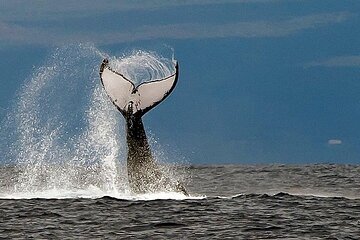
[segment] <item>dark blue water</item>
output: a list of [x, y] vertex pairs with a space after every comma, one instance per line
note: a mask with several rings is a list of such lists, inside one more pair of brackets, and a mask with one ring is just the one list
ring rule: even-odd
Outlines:
[[319, 165], [294, 166], [282, 165], [256, 165], [252, 166], [234, 165], [212, 166], [191, 166], [187, 175], [193, 179], [186, 184], [191, 196], [187, 197], [174, 193], [158, 193], [147, 195], [135, 195], [119, 192], [110, 196], [104, 196], [91, 189], [78, 189], [73, 192], [67, 192], [57, 189], [28, 193], [11, 192], [11, 185], [18, 173], [12, 168], [1, 168], [0, 239], [360, 239], [360, 166], [323, 164]]

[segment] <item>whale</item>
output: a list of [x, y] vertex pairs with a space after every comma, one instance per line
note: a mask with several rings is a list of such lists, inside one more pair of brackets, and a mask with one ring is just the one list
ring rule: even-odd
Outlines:
[[165, 78], [147, 81], [140, 84], [136, 85], [129, 79], [119, 72], [112, 69], [109, 65], [108, 59], [104, 59], [101, 64], [99, 72], [102, 85], [106, 93], [113, 104], [125, 119], [127, 150], [127, 171], [129, 184], [130, 188], [133, 193], [148, 193], [166, 190], [176, 191], [188, 195], [184, 186], [178, 181], [173, 182], [161, 171], [161, 167], [156, 161], [152, 154], [142, 119], [143, 116], [169, 96], [174, 89], [178, 81], [179, 67], [177, 61], [175, 65], [175, 73]]

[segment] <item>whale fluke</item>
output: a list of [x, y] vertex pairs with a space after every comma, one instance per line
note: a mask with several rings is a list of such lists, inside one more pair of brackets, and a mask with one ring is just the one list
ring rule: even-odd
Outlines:
[[141, 193], [158, 191], [164, 190], [164, 185], [168, 186], [170, 185], [172, 189], [187, 195], [185, 188], [179, 182], [171, 183], [170, 179], [164, 176], [152, 156], [149, 144], [148, 143], [142, 120], [142, 116], [161, 102], [173, 91], [178, 80], [178, 63], [175, 64], [175, 73], [167, 77], [142, 83], [137, 86], [130, 80], [120, 73], [115, 71], [109, 67], [108, 60], [104, 59], [100, 67], [100, 76], [102, 84], [107, 94], [113, 103], [122, 114], [126, 121], [126, 135], [128, 151], [127, 162], [127, 167], [129, 183], [131, 188], [134, 193]]
[[178, 63], [175, 64], [175, 73], [162, 79], [153, 80], [139, 84], [138, 86], [135, 86], [133, 82], [125, 77], [124, 75], [113, 70], [108, 65], [108, 60], [104, 59], [100, 69], [100, 75], [102, 83], [108, 95], [119, 111], [123, 113], [127, 111], [129, 103], [132, 102], [133, 114], [143, 115], [164, 100], [172, 92], [176, 85], [178, 78]]

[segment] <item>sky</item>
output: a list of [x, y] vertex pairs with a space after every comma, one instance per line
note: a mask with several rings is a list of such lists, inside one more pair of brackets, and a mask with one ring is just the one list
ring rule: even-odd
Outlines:
[[196, 164], [241, 163], [245, 164], [270, 163], [345, 163], [356, 164], [360, 163], [360, 50], [360, 2], [356, 0], [229, 0], [217, 1], [211, 0], [165, 1], [156, 0], [142, 1], [96, 1], [92, 0], [68, 1], [0, 1], [0, 84], [0, 121], [7, 114], [16, 98], [16, 93], [26, 80], [57, 47], [77, 43], [90, 43], [111, 55], [118, 56], [130, 49], [145, 49], [156, 51], [166, 46], [174, 49], [175, 56], [180, 65], [179, 82], [171, 97], [144, 117], [145, 124], [156, 136], [164, 147], [177, 152], [190, 162]]

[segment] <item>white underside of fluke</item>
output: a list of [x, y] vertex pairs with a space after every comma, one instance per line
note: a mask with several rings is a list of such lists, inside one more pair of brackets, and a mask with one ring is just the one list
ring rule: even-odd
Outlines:
[[133, 110], [133, 114], [140, 112], [144, 113], [165, 99], [171, 92], [174, 88], [177, 82], [178, 76], [178, 66], [176, 63], [176, 72], [172, 75], [162, 79], [153, 80], [146, 82], [142, 83], [136, 87], [133, 82], [121, 74], [113, 70], [108, 66], [105, 60], [100, 71], [100, 76], [104, 87], [108, 95], [111, 99], [113, 103], [117, 106], [120, 111], [127, 111], [128, 106], [130, 102], [132, 102]]

